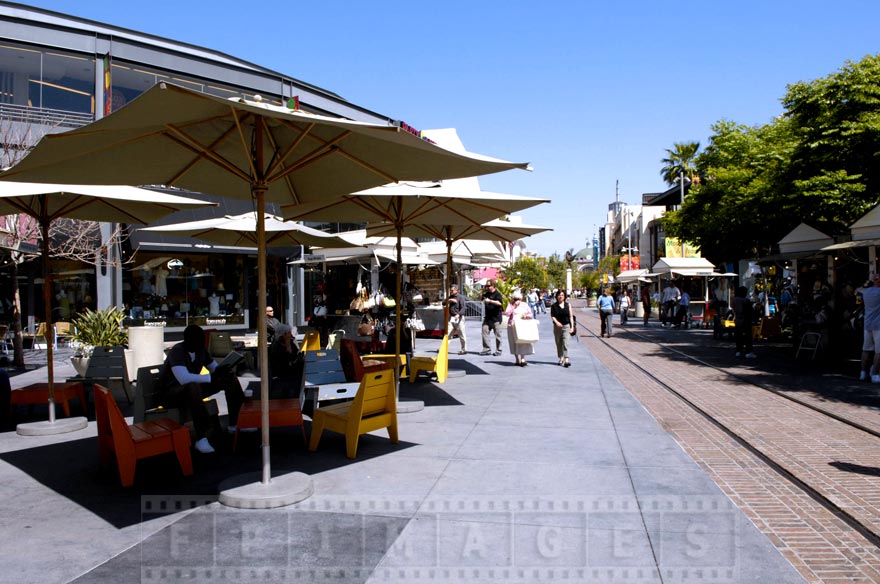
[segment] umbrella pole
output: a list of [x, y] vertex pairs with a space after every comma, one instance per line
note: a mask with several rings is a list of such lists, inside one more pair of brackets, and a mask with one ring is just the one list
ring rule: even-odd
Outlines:
[[[42, 206], [41, 215], [39, 219], [42, 238], [42, 254], [41, 263], [43, 275], [44, 316], [45, 320], [45, 340], [47, 344], [47, 377], [49, 420], [50, 424], [54, 424], [56, 418], [54, 392], [54, 372], [53, 353], [54, 329], [51, 324], [51, 314], [52, 282], [49, 253], [49, 220], [47, 210], [48, 206], [47, 195], [41, 195]], [[36, 343], [36, 336], [33, 342]]]
[[402, 226], [399, 221], [396, 227], [397, 234], [396, 251], [396, 257], [398, 274], [396, 280], [396, 290], [397, 308], [395, 318], [395, 369], [397, 373], [394, 377], [395, 379], [395, 398], [399, 400], [399, 373], [400, 369], [399, 365], [401, 352], [400, 347], [402, 330], [401, 313], [403, 307], [402, 288]]
[[452, 238], [448, 228], [446, 241], [447, 247], [446, 278], [446, 303], [444, 303], [444, 325], [448, 331], [449, 313], [449, 298], [451, 297], [452, 275]]
[[261, 421], [262, 443], [262, 484], [268, 484], [271, 480], [271, 473], [269, 427], [269, 372], [266, 317], [267, 297], [266, 241], [265, 236], [265, 186], [254, 186], [253, 191], [257, 209], [258, 277], [258, 340], [260, 367]]

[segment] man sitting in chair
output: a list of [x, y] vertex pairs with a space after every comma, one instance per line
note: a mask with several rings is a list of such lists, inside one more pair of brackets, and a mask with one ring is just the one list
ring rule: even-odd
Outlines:
[[295, 362], [300, 349], [293, 337], [293, 330], [291, 326], [280, 322], [275, 329], [275, 338], [269, 349], [270, 390], [274, 393], [279, 393], [284, 397], [290, 397], [299, 380], [294, 378]]
[[174, 345], [166, 357], [159, 379], [159, 402], [166, 405], [180, 408], [184, 414], [188, 412], [193, 422], [196, 436], [195, 449], [202, 453], [213, 453], [214, 449], [209, 442], [206, 435], [210, 424], [210, 415], [203, 399], [221, 391], [225, 393], [228, 410], [228, 431], [235, 433], [239, 411], [244, 399], [243, 391], [233, 369], [220, 369], [205, 347], [204, 334], [203, 329], [197, 325], [188, 325], [184, 331], [184, 340]]

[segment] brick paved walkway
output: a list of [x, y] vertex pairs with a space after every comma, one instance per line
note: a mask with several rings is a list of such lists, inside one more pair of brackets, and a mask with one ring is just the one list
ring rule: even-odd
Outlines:
[[[581, 339], [599, 361], [608, 367], [773, 542], [810, 582], [880, 582], [880, 549], [764, 463], [758, 457], [679, 400], [663, 386], [631, 364], [626, 356], [697, 404], [810, 486], [823, 493], [842, 509], [880, 533], [880, 440], [747, 383], [753, 381], [796, 393], [798, 398], [811, 400], [866, 425], [877, 424], [875, 407], [824, 397], [810, 382], [784, 383], [796, 378], [790, 368], [799, 365], [767, 354], [755, 361], [735, 361], [728, 341], [714, 341], [703, 331], [665, 331], [654, 323], [645, 330], [640, 323], [615, 329], [615, 336], [606, 343], [591, 335]], [[716, 366], [727, 365], [739, 378], [682, 356], [651, 341], [664, 342]], [[579, 322], [598, 335], [598, 318], [594, 309], [582, 309]], [[826, 387], [831, 378], [860, 390], [856, 383], [837, 375], [815, 375]]]

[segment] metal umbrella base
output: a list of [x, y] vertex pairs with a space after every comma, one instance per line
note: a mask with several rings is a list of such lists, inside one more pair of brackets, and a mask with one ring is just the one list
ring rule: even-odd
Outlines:
[[257, 472], [234, 476], [220, 483], [219, 503], [230, 507], [248, 509], [267, 509], [288, 506], [309, 498], [313, 493], [313, 483], [311, 477], [301, 472], [294, 472], [274, 477], [267, 483], [261, 482], [262, 474]]
[[16, 428], [16, 433], [23, 436], [44, 436], [68, 433], [87, 428], [88, 424], [87, 418], [83, 417], [74, 417], [70, 418], [63, 418], [52, 421], [44, 421], [18, 424]]

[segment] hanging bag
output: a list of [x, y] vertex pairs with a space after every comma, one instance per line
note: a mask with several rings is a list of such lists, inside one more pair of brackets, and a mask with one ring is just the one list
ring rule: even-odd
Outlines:
[[539, 341], [539, 334], [538, 321], [535, 319], [530, 319], [516, 318], [513, 322], [513, 330], [515, 342], [517, 344], [531, 344]]
[[407, 327], [416, 332], [420, 332], [425, 330], [425, 326], [423, 321], [420, 316], [416, 312], [411, 317], [407, 319], [406, 324]]
[[357, 328], [357, 334], [360, 336], [373, 336], [375, 329], [375, 322], [368, 316], [366, 314]]

